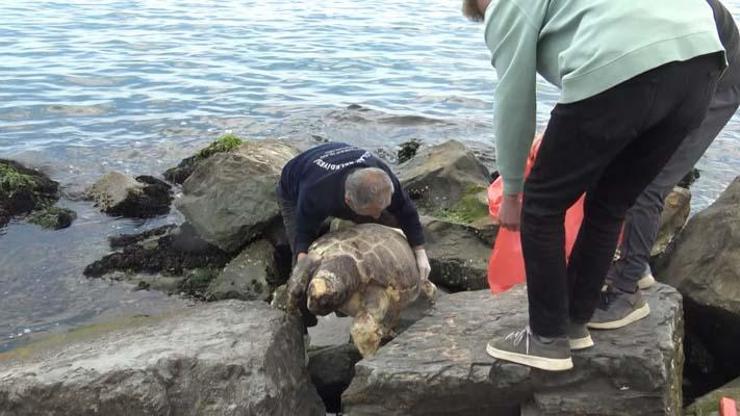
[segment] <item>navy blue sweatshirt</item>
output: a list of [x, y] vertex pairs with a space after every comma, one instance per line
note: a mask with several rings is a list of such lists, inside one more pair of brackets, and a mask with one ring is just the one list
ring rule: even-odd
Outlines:
[[367, 151], [344, 143], [331, 142], [312, 148], [289, 161], [282, 170], [279, 188], [282, 198], [295, 204], [296, 210], [296, 233], [294, 248], [296, 253], [306, 252], [316, 235], [323, 221], [329, 216], [339, 218], [355, 220], [359, 218], [369, 219], [369, 217], [359, 217], [345, 204], [345, 181], [350, 172], [358, 168], [372, 167], [384, 170], [390, 177], [394, 187], [391, 203], [386, 211], [395, 217], [412, 247], [424, 244], [424, 237], [416, 208], [394, 174], [387, 165]]

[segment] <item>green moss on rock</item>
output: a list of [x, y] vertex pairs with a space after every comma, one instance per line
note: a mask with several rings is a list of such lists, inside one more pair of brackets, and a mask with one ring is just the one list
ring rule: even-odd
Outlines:
[[176, 167], [169, 169], [164, 173], [164, 177], [171, 182], [178, 184], [182, 184], [192, 173], [200, 162], [215, 154], [232, 151], [245, 142], [238, 136], [229, 133], [221, 136], [206, 147], [202, 149], [192, 156], [184, 159]]
[[14, 161], [0, 159], [0, 227], [5, 225], [12, 216], [24, 214], [34, 210], [52, 205], [58, 198], [58, 184], [50, 179], [40, 172], [27, 168]]
[[48, 207], [43, 209], [32, 212], [27, 219], [28, 221], [44, 228], [57, 230], [69, 227], [76, 217], [76, 212], [67, 209], [56, 207]]
[[214, 154], [218, 153], [231, 151], [233, 150], [243, 143], [242, 139], [235, 135], [231, 134], [226, 134], [221, 136], [205, 148], [200, 150], [197, 154], [197, 157], [201, 159], [201, 160], [209, 157]]
[[412, 139], [408, 141], [401, 144], [399, 149], [397, 153], [397, 159], [398, 163], [402, 163], [407, 161], [413, 158], [416, 154], [418, 150], [422, 143], [417, 139]]
[[462, 196], [454, 205], [447, 209], [441, 209], [435, 212], [432, 216], [448, 221], [466, 224], [471, 224], [483, 218], [487, 218], [489, 214], [488, 206], [482, 199], [481, 192], [485, 191], [485, 187], [472, 186], [464, 192]]
[[0, 161], [0, 198], [11, 198], [19, 192], [28, 189], [35, 187], [36, 182], [33, 176], [22, 172], [11, 164]]
[[202, 268], [193, 269], [180, 284], [179, 289], [188, 295], [196, 298], [205, 299], [207, 289], [211, 282], [217, 278], [220, 273], [220, 268], [206, 267]]

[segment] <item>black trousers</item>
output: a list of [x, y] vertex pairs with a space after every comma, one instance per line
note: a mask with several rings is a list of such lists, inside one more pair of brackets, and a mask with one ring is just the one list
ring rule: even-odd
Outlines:
[[[669, 63], [639, 75], [595, 96], [578, 102], [556, 105], [552, 112], [535, 164], [525, 184], [522, 212], [521, 235], [527, 278], [531, 330], [536, 334], [548, 337], [564, 337], [569, 321], [580, 324], [588, 321], [593, 314], [604, 279], [614, 254], [621, 225], [627, 211], [639, 195], [661, 170], [689, 132], [699, 126], [704, 118], [721, 71], [720, 54], [709, 54], [686, 61]], [[586, 195], [583, 223], [567, 265], [564, 247], [564, 213], [585, 191]]]

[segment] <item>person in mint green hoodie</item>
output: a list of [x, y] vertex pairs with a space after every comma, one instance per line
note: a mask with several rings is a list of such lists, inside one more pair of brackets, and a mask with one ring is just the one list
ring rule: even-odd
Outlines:
[[[502, 227], [521, 231], [529, 301], [529, 325], [520, 330], [496, 335], [487, 345], [487, 353], [495, 358], [552, 371], [572, 369], [571, 349], [589, 348], [593, 343], [586, 326], [593, 314], [616, 247], [622, 222], [629, 207], [668, 161], [689, 132], [701, 124], [726, 61], [710, 7], [705, 0], [616, 1], [612, 0], [463, 0], [463, 12], [469, 19], [485, 23], [485, 38], [498, 78], [494, 99], [494, 117], [498, 168], [504, 183], [504, 195], [499, 218]], [[526, 182], [523, 177], [525, 163], [535, 132], [537, 73], [561, 89], [561, 97], [553, 109], [533, 168]], [[586, 191], [583, 223], [566, 266], [563, 223], [566, 210]]]

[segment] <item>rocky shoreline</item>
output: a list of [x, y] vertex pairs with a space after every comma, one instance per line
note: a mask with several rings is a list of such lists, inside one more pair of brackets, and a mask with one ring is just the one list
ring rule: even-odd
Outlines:
[[49, 229], [59, 229], [68, 227], [76, 217], [76, 213], [53, 205], [60, 199], [59, 184], [37, 170], [29, 169], [14, 161], [0, 159], [0, 228], [4, 227], [14, 217], [23, 216], [30, 222]]
[[[173, 206], [184, 215], [185, 222], [110, 239], [111, 253], [85, 267], [85, 276], [134, 282], [140, 290], [157, 290], [211, 302], [177, 316], [105, 328], [105, 338], [122, 345], [137, 335], [169, 328], [193, 348], [165, 347], [157, 363], [136, 360], [157, 344], [145, 341], [141, 351], [98, 347], [63, 366], [45, 357], [72, 350], [75, 340], [54, 336], [0, 356], [0, 414], [90, 414], [97, 405], [113, 416], [127, 410], [121, 405], [134, 397], [139, 414], [321, 414], [326, 410], [354, 415], [423, 414], [477, 414], [471, 404], [504, 414], [638, 414], [680, 414], [683, 404], [682, 391], [692, 399], [730, 382], [724, 391], [734, 391], [732, 381], [740, 375], [740, 355], [736, 354], [740, 330], [740, 176], [713, 205], [686, 222], [690, 211], [690, 190], [677, 187], [666, 202], [659, 241], [653, 249], [656, 277], [674, 287], [660, 286], [649, 299], [654, 315], [622, 336], [635, 341], [625, 345], [607, 336], [570, 377], [555, 378], [543, 388], [538, 377], [519, 366], [495, 364], [477, 349], [502, 318], [518, 318], [526, 301], [520, 288], [494, 298], [487, 289], [487, 259], [498, 230], [488, 216], [486, 189], [496, 172], [490, 172], [474, 153], [455, 140], [428, 147], [415, 140], [402, 146], [395, 158], [402, 163], [393, 166], [406, 190], [417, 203], [428, 240], [427, 249], [433, 271], [430, 279], [446, 292], [437, 306], [420, 305], [404, 315], [405, 332], [382, 348], [376, 357], [364, 361], [348, 342], [308, 348], [307, 364], [303, 362], [303, 341], [297, 326], [277, 322], [282, 314], [267, 307], [277, 289], [288, 280], [290, 260], [274, 191], [283, 164], [301, 150], [301, 146], [278, 140], [250, 141], [227, 134], [158, 177], [110, 172], [89, 188], [85, 197], [108, 215], [144, 218], [166, 214]], [[53, 230], [71, 222], [75, 215], [53, 206], [59, 198], [58, 185], [43, 174], [11, 161], [0, 160], [0, 228], [12, 218], [48, 224]], [[274, 346], [253, 347], [278, 331], [295, 351], [280, 350], [279, 355], [300, 355], [301, 362], [269, 368]], [[210, 319], [218, 326], [210, 339], [222, 346], [223, 355], [208, 355], [202, 321]], [[86, 394], [99, 380], [105, 380], [109, 401]], [[55, 386], [63, 386], [59, 401], [38, 399]], [[239, 354], [250, 362], [263, 360], [259, 371], [239, 366]], [[620, 386], [600, 381], [599, 375], [619, 374]], [[253, 388], [255, 384], [275, 386], [275, 398]], [[214, 386], [201, 396], [193, 391], [195, 381]], [[77, 391], [85, 399], [76, 404], [61, 401]], [[121, 365], [113, 369], [96, 363], [114, 358]], [[687, 408], [687, 414], [704, 415], [702, 405]], [[250, 321], [252, 326], [235, 323], [237, 314]], [[48, 370], [53, 376], [40, 376], [32, 368]], [[607, 397], [625, 397], [623, 407], [618, 404]], [[234, 351], [244, 342], [251, 346], [235, 355]], [[591, 405], [593, 397], [603, 397], [601, 406]], [[404, 367], [413, 364], [418, 380]], [[198, 375], [183, 372], [189, 365]], [[649, 338], [657, 333], [662, 341]]]

